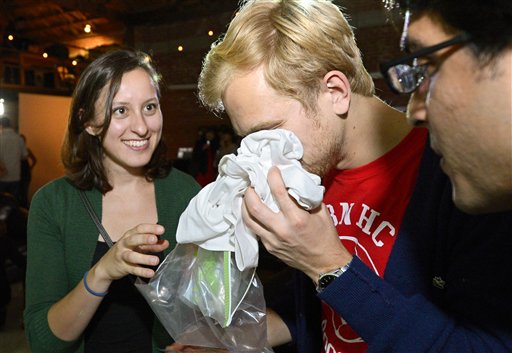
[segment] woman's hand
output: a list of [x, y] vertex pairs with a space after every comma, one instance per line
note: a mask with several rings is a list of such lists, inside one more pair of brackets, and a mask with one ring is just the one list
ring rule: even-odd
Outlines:
[[155, 266], [159, 264], [159, 260], [158, 256], [150, 254], [160, 252], [166, 249], [169, 245], [168, 241], [159, 238], [165, 231], [163, 226], [156, 224], [140, 224], [135, 227], [127, 231], [101, 259], [93, 267], [90, 272], [93, 275], [88, 277], [88, 283], [89, 278], [97, 283], [90, 283], [91, 288], [94, 285], [95, 290], [106, 290], [112, 281], [119, 279], [129, 274], [141, 277], [150, 278], [155, 274], [155, 271], [147, 266]]

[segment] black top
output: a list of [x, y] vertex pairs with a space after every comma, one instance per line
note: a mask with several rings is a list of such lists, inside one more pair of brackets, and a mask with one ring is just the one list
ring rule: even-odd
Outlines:
[[[92, 319], [85, 332], [85, 353], [152, 353], [152, 340], [151, 336], [154, 314], [145, 300], [133, 284], [133, 277], [127, 276], [119, 280], [113, 281], [109, 289], [109, 293], [106, 295]], [[108, 250], [108, 244], [98, 241], [93, 260], [94, 265]]]

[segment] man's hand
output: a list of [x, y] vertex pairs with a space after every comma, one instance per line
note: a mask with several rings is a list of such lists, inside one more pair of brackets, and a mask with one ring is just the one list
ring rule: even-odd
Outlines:
[[245, 193], [242, 211], [243, 219], [247, 227], [257, 234], [268, 251], [289, 265], [302, 271], [316, 283], [319, 274], [342, 266], [349, 262], [352, 256], [342, 245], [335, 228], [324, 204], [314, 210], [307, 211], [300, 207], [288, 193], [278, 168], [273, 166], [268, 172], [268, 182], [272, 193], [280, 211], [275, 213], [263, 203], [253, 189], [249, 188]]

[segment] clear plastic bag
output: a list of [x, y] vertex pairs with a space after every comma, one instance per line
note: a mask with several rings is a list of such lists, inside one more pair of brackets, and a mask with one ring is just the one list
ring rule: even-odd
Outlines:
[[155, 275], [147, 284], [139, 280], [135, 285], [146, 299], [163, 325], [175, 341], [187, 345], [226, 349], [231, 352], [250, 353], [273, 352], [271, 348], [267, 348], [266, 310], [262, 286], [255, 272], [255, 268], [239, 271], [234, 262], [234, 254], [230, 252], [205, 250], [194, 244], [178, 244], [160, 265]]

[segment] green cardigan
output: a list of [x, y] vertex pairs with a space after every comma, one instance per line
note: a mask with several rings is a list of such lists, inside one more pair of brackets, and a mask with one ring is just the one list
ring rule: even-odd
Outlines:
[[[89, 216], [79, 196], [78, 190], [69, 183], [65, 177], [51, 182], [40, 189], [34, 196], [30, 208], [28, 224], [28, 258], [26, 284], [25, 330], [31, 350], [35, 353], [83, 352], [83, 338], [69, 342], [58, 339], [50, 330], [47, 319], [47, 313], [51, 306], [62, 298], [81, 281], [84, 273], [90, 269], [99, 233]], [[192, 197], [199, 191], [199, 186], [192, 177], [174, 168], [166, 178], [155, 180], [155, 190], [159, 224], [163, 225], [166, 230], [163, 237], [171, 242], [166, 254], [176, 245], [175, 235], [179, 217]], [[158, 352], [155, 348], [161, 348], [171, 343], [171, 338], [156, 319], [153, 331], [153, 352]], [[97, 215], [102, 216], [102, 195], [97, 189], [86, 192]]]

